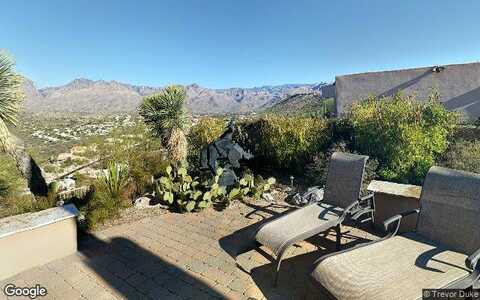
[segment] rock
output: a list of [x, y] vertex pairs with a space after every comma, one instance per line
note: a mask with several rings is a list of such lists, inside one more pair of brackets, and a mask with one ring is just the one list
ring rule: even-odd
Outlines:
[[263, 199], [269, 202], [274, 202], [274, 197], [269, 193], [263, 193], [262, 196]]
[[137, 198], [134, 202], [134, 207], [139, 208], [147, 208], [152, 206], [150, 202], [151, 202], [151, 199], [147, 197], [139, 197], [141, 198]]
[[66, 179], [59, 180], [58, 183], [58, 191], [65, 191], [70, 190], [75, 188], [75, 180], [70, 178], [64, 178]]

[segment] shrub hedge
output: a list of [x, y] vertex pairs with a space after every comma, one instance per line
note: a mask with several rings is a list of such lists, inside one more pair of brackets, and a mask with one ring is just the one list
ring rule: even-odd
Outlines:
[[253, 152], [256, 158], [256, 162], [260, 161], [278, 168], [298, 171], [317, 153], [326, 149], [331, 141], [331, 132], [329, 124], [325, 119], [316, 117], [275, 115], [268, 115], [261, 118], [242, 124], [244, 134], [241, 138], [242, 145], [247, 149]]
[[[246, 149], [255, 155], [252, 168], [256, 169], [268, 166], [296, 173], [303, 172], [307, 166], [307, 176], [315, 176], [318, 183], [318, 172], [324, 172], [329, 153], [339, 146], [344, 151], [369, 155], [375, 166], [370, 172], [379, 172], [369, 176], [391, 181], [420, 184], [429, 168], [434, 164], [439, 162], [449, 145], [449, 140], [455, 131], [458, 120], [458, 114], [446, 110], [438, 100], [438, 94], [432, 93], [429, 100], [425, 102], [417, 101], [414, 96], [398, 94], [388, 98], [371, 98], [354, 105], [345, 118], [328, 120], [320, 117], [295, 115], [288, 116], [271, 114], [240, 122], [241, 132], [235, 139]], [[191, 131], [189, 137], [193, 154], [198, 161], [199, 149], [215, 139], [224, 131], [225, 119], [206, 118], [200, 121]]]
[[458, 140], [450, 145], [449, 149], [444, 153], [440, 162], [440, 165], [450, 168], [468, 171], [478, 173], [480, 173], [480, 141], [476, 140], [471, 141], [465, 140]]
[[439, 103], [437, 95], [433, 94], [427, 102], [416, 101], [415, 97], [398, 94], [392, 97], [379, 99], [372, 98], [353, 106], [349, 118], [352, 124], [354, 137], [354, 146], [355, 150], [378, 160], [379, 164], [379, 174], [382, 179], [399, 182], [421, 183], [428, 170], [448, 147], [450, 137], [456, 126], [458, 118], [456, 114], [448, 111]]

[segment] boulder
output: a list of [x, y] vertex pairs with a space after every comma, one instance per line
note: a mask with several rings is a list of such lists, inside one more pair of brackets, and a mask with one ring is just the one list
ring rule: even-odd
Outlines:
[[134, 207], [139, 208], [147, 208], [152, 206], [151, 203], [151, 199], [147, 197], [139, 197], [141, 198], [137, 198], [134, 202]]

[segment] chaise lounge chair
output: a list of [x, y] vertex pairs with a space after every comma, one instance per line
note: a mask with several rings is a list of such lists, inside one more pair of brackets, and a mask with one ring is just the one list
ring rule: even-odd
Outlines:
[[[282, 258], [288, 248], [295, 243], [306, 239], [335, 227], [337, 235], [336, 240], [337, 249], [340, 249], [341, 233], [341, 223], [348, 217], [352, 217], [355, 213], [355, 219], [366, 213], [371, 213], [373, 219], [373, 210], [368, 208], [364, 209], [359, 205], [359, 200], [365, 166], [368, 157], [359, 155], [336, 152], [332, 155], [329, 166], [325, 191], [323, 201], [307, 205], [272, 221], [266, 223], [259, 228], [255, 235], [255, 240], [259, 243], [271, 249], [276, 256], [276, 272], [274, 281], [274, 285], [276, 286]], [[367, 198], [361, 200], [366, 201]]]
[[[441, 288], [470, 288], [479, 284], [480, 270], [480, 188], [480, 175], [433, 166], [429, 171], [424, 183], [420, 200], [420, 209], [395, 216], [385, 221], [385, 229], [391, 232], [385, 238], [349, 249], [339, 253], [335, 253], [322, 257], [312, 273], [306, 297], [308, 299], [422, 299], [422, 289]], [[410, 214], [418, 214], [416, 231], [397, 235], [402, 218]], [[318, 291], [323, 296], [319, 298]]]

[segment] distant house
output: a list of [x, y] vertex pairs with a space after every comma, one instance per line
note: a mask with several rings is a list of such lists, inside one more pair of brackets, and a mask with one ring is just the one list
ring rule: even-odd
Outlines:
[[406, 94], [416, 94], [418, 100], [426, 100], [433, 89], [435, 89], [440, 93], [441, 101], [447, 109], [451, 110], [460, 111], [466, 119], [474, 120], [480, 117], [480, 63], [463, 64], [449, 65], [390, 71], [365, 73], [340, 76], [336, 76], [335, 87], [336, 110], [337, 115], [341, 115], [351, 106], [353, 102], [362, 100], [370, 96], [391, 96], [400, 91]]

